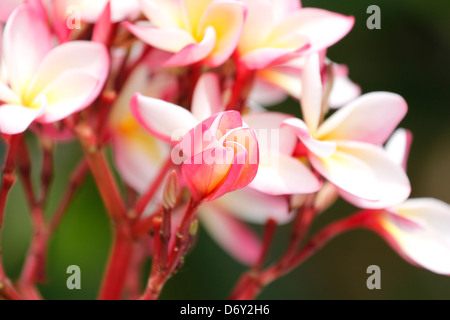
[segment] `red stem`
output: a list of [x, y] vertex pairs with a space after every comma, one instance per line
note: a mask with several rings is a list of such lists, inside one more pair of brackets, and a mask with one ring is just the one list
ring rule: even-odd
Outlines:
[[236, 110], [241, 112], [245, 106], [249, 94], [250, 94], [253, 84], [254, 80], [255, 72], [246, 68], [243, 64], [237, 62], [237, 67], [235, 80], [233, 85], [232, 90], [231, 96], [226, 108], [227, 111], [232, 110]]
[[12, 300], [21, 300], [20, 296], [14, 288], [11, 282], [7, 277], [3, 267], [3, 263], [1, 245], [1, 233], [3, 225], [3, 221], [8, 194], [16, 179], [14, 174], [16, 155], [17, 157], [17, 150], [18, 144], [21, 138], [18, 134], [9, 138], [9, 143], [3, 167], [3, 174], [2, 183], [0, 189], [0, 297]]

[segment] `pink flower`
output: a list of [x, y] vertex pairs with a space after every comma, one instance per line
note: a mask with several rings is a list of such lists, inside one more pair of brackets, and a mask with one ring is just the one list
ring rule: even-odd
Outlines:
[[301, 8], [300, 1], [296, 0], [241, 0], [248, 8], [248, 14], [238, 47], [238, 53], [241, 62], [249, 69], [262, 69], [279, 59], [283, 58], [302, 49], [302, 54], [308, 54], [325, 49], [336, 43], [348, 33], [354, 24], [354, 18], [315, 8]]
[[234, 51], [239, 40], [243, 26], [246, 13], [245, 6], [240, 2], [232, 0], [141, 0], [142, 9], [145, 15], [151, 22], [139, 22], [135, 24], [128, 23], [124, 24], [133, 34], [146, 43], [162, 50], [175, 53], [166, 63], [169, 66], [185, 66], [201, 61], [210, 67], [217, 67], [226, 61]]
[[[227, 193], [247, 186], [255, 177], [258, 170], [259, 158], [258, 144], [255, 133], [251, 128], [244, 127], [240, 114], [234, 110], [217, 114], [203, 121], [185, 135], [178, 145], [174, 149], [172, 159], [176, 161], [180, 160], [182, 173], [195, 199], [199, 201], [210, 201], [218, 198]], [[174, 159], [174, 154], [179, 155], [179, 159]]]
[[351, 103], [343, 107], [322, 123], [323, 112], [322, 85], [319, 67], [319, 60], [316, 54], [309, 58], [303, 73], [303, 90], [301, 104], [304, 121], [297, 119], [288, 119], [283, 124], [295, 130], [306, 150], [309, 159], [313, 167], [324, 177], [337, 187], [341, 196], [354, 205], [364, 208], [384, 208], [399, 204], [406, 200], [410, 193], [410, 183], [401, 166], [392, 161], [381, 146], [392, 133], [407, 111], [407, 105], [403, 98], [393, 93], [379, 92], [363, 95]]
[[23, 3], [23, 0], [2, 0], [0, 3], [0, 21], [1, 23], [5, 23], [9, 17], [12, 12], [19, 6]]
[[72, 42], [53, 48], [52, 38], [43, 17], [27, 5], [23, 5], [12, 13], [5, 27], [3, 38], [3, 56], [6, 75], [5, 81], [0, 82], [0, 101], [4, 103], [0, 108], [0, 132], [8, 134], [16, 134], [25, 131], [32, 122], [49, 123], [58, 121], [89, 106], [96, 99], [104, 85], [109, 69], [109, 57], [106, 48], [100, 44], [82, 41]]

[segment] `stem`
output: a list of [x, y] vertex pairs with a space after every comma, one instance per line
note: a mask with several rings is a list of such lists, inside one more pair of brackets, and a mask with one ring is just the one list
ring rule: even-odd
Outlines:
[[48, 199], [50, 185], [53, 178], [53, 169], [54, 165], [53, 156], [54, 145], [53, 141], [47, 138], [41, 137], [41, 145], [43, 156], [43, 160], [41, 176], [41, 192], [39, 202], [43, 207]]
[[3, 222], [7, 198], [10, 190], [15, 182], [16, 178], [14, 174], [16, 155], [17, 157], [17, 148], [21, 137], [20, 135], [16, 135], [10, 137], [2, 172], [3, 173], [2, 182], [0, 189], [0, 296], [1, 296], [7, 299], [16, 300], [21, 300], [21, 298], [14, 288], [11, 282], [7, 277], [3, 267], [2, 251], [1, 246], [1, 233], [3, 226]]
[[141, 197], [135, 205], [134, 210], [135, 218], [141, 217], [145, 209], [156, 193], [163, 182], [167, 174], [172, 167], [173, 163], [170, 156], [166, 161], [163, 167], [160, 171], [158, 175], [152, 183], [147, 190]]
[[226, 108], [227, 111], [232, 110], [236, 110], [241, 112], [245, 106], [248, 96], [250, 93], [254, 82], [255, 72], [246, 68], [244, 65], [238, 62], [237, 65], [236, 75], [232, 90], [231, 96]]
[[[141, 298], [141, 300], [154, 300], [158, 299], [163, 287], [172, 274], [176, 271], [178, 267], [189, 247], [191, 238], [189, 234], [192, 221], [199, 204], [191, 199], [178, 230], [174, 244], [170, 254], [165, 268], [160, 268], [160, 257], [161, 247], [160, 237], [155, 234], [155, 240], [154, 257], [156, 257], [152, 264], [152, 270], [150, 275], [145, 293]], [[162, 222], [158, 223], [154, 218], [155, 230], [160, 231]]]
[[88, 174], [89, 168], [88, 164], [85, 159], [82, 159], [75, 169], [70, 179], [69, 185], [64, 195], [51, 219], [49, 226], [49, 231], [50, 235], [54, 233], [58, 227], [72, 200], [78, 187], [80, 186]]
[[128, 272], [131, 262], [131, 258], [133, 254], [133, 239], [131, 235], [131, 230], [127, 224], [123, 223], [115, 227], [115, 237], [111, 256], [108, 265], [106, 273], [99, 296], [99, 300], [117, 300], [121, 299], [123, 290], [126, 282]]
[[85, 124], [81, 124], [76, 127], [76, 131], [80, 140], [87, 161], [101, 195], [104, 203], [110, 216], [113, 221], [118, 221], [127, 217], [125, 206], [109, 165], [103, 152], [98, 147], [97, 140], [91, 128]]
[[288, 263], [283, 265], [279, 263], [269, 268], [263, 272], [255, 276], [249, 281], [247, 286], [240, 294], [235, 296], [234, 298], [240, 300], [245, 300], [254, 299], [262, 290], [265, 287], [280, 277], [285, 275], [300, 265], [322, 248], [332, 239], [341, 234], [348, 231], [364, 227], [368, 228], [372, 225], [374, 217], [374, 211], [366, 210], [331, 224], [323, 229], [309, 240], [302, 250], [295, 255]]

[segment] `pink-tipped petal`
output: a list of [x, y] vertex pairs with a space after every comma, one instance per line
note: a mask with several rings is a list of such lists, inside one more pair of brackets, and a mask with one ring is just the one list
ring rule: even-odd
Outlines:
[[42, 112], [45, 107], [45, 103], [42, 103], [39, 108], [28, 108], [23, 106], [17, 105], [12, 105], [6, 104], [0, 106], [0, 133], [12, 135], [21, 133], [25, 131], [30, 125]]
[[93, 89], [92, 94], [94, 96], [98, 95], [102, 89], [109, 71], [110, 63], [109, 55], [107, 49], [103, 44], [86, 41], [73, 41], [61, 45], [52, 50], [41, 63], [32, 83], [27, 91], [27, 99], [32, 99], [42, 92], [46, 87], [50, 85], [60, 77], [64, 72], [83, 73], [88, 74], [97, 80], [97, 86]]
[[391, 160], [383, 149], [366, 143], [350, 142], [341, 142], [338, 146], [338, 150], [358, 159], [366, 164], [371, 170], [375, 176], [375, 180], [372, 185], [375, 191], [373, 195], [378, 195], [376, 201], [368, 201], [363, 198], [350, 194], [342, 189], [341, 196], [348, 201], [356, 206], [361, 208], [378, 209], [386, 208], [401, 203], [407, 199], [411, 191], [410, 183], [408, 178], [402, 167]]
[[140, 124], [144, 126], [147, 130], [159, 138], [167, 142], [174, 142], [178, 141], [190, 130], [197, 125], [197, 121], [189, 111], [181, 107], [162, 100], [144, 96], [140, 94], [133, 95], [130, 106], [132, 114]]
[[257, 191], [250, 188], [244, 188], [227, 194], [218, 199], [213, 202], [214, 206], [219, 207], [226, 211], [231, 213], [236, 217], [250, 223], [263, 224], [270, 218], [275, 220], [279, 224], [284, 224], [288, 223], [293, 219], [294, 215], [289, 213], [289, 206], [287, 198], [282, 196], [271, 196]]
[[336, 109], [343, 106], [359, 97], [361, 94], [361, 90], [360, 86], [351, 81], [347, 76], [336, 76], [333, 83], [333, 87], [329, 99], [329, 104], [330, 108]]
[[11, 88], [20, 96], [24, 95], [25, 91], [29, 86], [41, 62], [52, 48], [52, 41], [50, 32], [46, 24], [45, 17], [40, 16], [37, 12], [27, 5], [22, 5], [12, 13], [5, 27], [3, 38], [3, 56]]
[[321, 183], [313, 173], [300, 161], [292, 157], [281, 154], [272, 153], [260, 154], [260, 164], [257, 175], [249, 185], [249, 187], [264, 193], [272, 195], [286, 195], [302, 193], [312, 193], [317, 191], [321, 188]]
[[380, 145], [386, 142], [405, 115], [407, 111], [407, 105], [404, 99], [397, 94], [385, 92], [374, 92], [362, 96], [348, 105], [340, 109], [323, 123], [320, 128], [318, 134], [318, 138], [329, 140], [348, 140], [365, 142]]
[[410, 150], [413, 137], [411, 131], [404, 129], [397, 129], [391, 137], [386, 144], [385, 149], [389, 157], [396, 163], [402, 166], [406, 172], [408, 158]]
[[112, 34], [111, 10], [111, 4], [112, 3], [108, 2], [99, 18], [96, 22], [93, 30], [92, 41], [101, 43], [106, 45], [110, 42]]
[[247, 265], [253, 265], [259, 257], [262, 247], [260, 240], [254, 232], [247, 226], [230, 215], [215, 208], [210, 202], [202, 205], [199, 210], [200, 214], [199, 214], [201, 222], [212, 238], [216, 240], [221, 247], [225, 250], [233, 257], [240, 262]]
[[207, 73], [202, 75], [198, 81], [194, 93], [192, 107], [192, 113], [198, 121], [202, 121], [219, 112], [222, 111], [223, 107], [221, 96], [220, 85], [218, 76], [214, 73]]
[[439, 274], [450, 275], [450, 231], [448, 227], [450, 224], [450, 206], [444, 202], [434, 199], [412, 199], [407, 201], [403, 204], [395, 207], [393, 212], [387, 212], [380, 216], [380, 227], [377, 231], [382, 235], [401, 256], [411, 263]]
[[217, 37], [215, 29], [212, 27], [206, 27], [203, 39], [198, 43], [193, 43], [189, 44], [173, 55], [164, 65], [173, 67], [178, 66], [185, 66], [202, 61], [211, 54], [216, 44]]
[[190, 33], [184, 30], [175, 28], [159, 29], [154, 28], [152, 25], [146, 22], [140, 22], [137, 24], [133, 24], [129, 22], [124, 22], [123, 25], [133, 34], [138, 38], [144, 42], [159, 49], [166, 51], [173, 52], [178, 52], [184, 48], [190, 45], [195, 44], [195, 40]]
[[48, 85], [42, 93], [46, 96], [48, 103], [42, 116], [37, 121], [44, 123], [49, 123], [59, 121], [74, 113], [75, 113], [89, 106], [99, 94], [99, 81], [97, 77], [89, 73], [74, 71], [66, 71]]

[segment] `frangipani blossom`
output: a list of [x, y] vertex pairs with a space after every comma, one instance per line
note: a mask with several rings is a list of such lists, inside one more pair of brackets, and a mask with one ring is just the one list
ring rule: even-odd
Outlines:
[[123, 24], [137, 37], [146, 43], [162, 50], [175, 53], [165, 64], [171, 66], [185, 66], [201, 61], [210, 67], [217, 67], [226, 61], [234, 51], [241, 35], [246, 13], [246, 7], [241, 3], [234, 0], [141, 0], [141, 4], [144, 15], [149, 19], [151, 23], [143, 21], [136, 24], [127, 23]]
[[302, 50], [302, 54], [308, 54], [322, 50], [333, 45], [346, 35], [354, 25], [354, 18], [315, 8], [302, 8], [299, 0], [241, 0], [248, 7], [248, 14], [237, 50], [240, 62], [250, 69], [262, 69], [277, 60]]
[[[296, 144], [297, 139], [295, 133], [287, 128], [280, 129], [281, 122], [293, 116], [280, 113], [270, 112], [243, 115], [244, 122], [255, 131], [259, 144], [260, 156], [259, 154], [260, 164], [258, 173], [250, 187], [261, 192], [272, 195], [281, 195], [301, 193], [310, 193], [318, 191], [320, 187], [320, 182], [310, 170], [300, 161], [292, 157]], [[172, 144], [177, 141], [188, 131], [205, 119], [225, 109], [221, 100], [219, 81], [218, 77], [212, 73], [207, 73], [200, 78], [195, 90], [192, 108], [192, 113], [182, 107], [160, 100], [137, 95], [133, 99], [131, 105], [133, 113], [140, 123], [156, 136], [165, 141]]]
[[407, 105], [403, 98], [393, 93], [379, 92], [363, 95], [348, 105], [343, 107], [322, 123], [322, 85], [319, 67], [319, 60], [316, 54], [309, 58], [303, 73], [303, 90], [301, 104], [304, 120], [296, 119], [288, 119], [283, 124], [294, 129], [306, 149], [308, 157], [313, 167], [324, 177], [338, 188], [341, 196], [354, 205], [364, 208], [386, 208], [403, 202], [410, 195], [410, 183], [405, 173], [401, 167], [389, 158], [381, 146], [390, 136], [407, 111]]
[[227, 193], [247, 186], [254, 178], [258, 170], [259, 160], [258, 143], [254, 131], [250, 128], [243, 126], [242, 119], [239, 113], [235, 111], [228, 111], [219, 113], [203, 121], [185, 135], [180, 142], [173, 150], [180, 151], [180, 161], [182, 158], [181, 172], [194, 197], [198, 201], [211, 201], [218, 198]]
[[24, 2], [24, 0], [2, 0], [0, 3], [0, 23], [6, 23], [7, 20], [12, 12]]
[[44, 123], [49, 123], [58, 121], [89, 106], [97, 97], [105, 82], [109, 69], [109, 57], [106, 48], [100, 44], [81, 41], [72, 42], [53, 48], [51, 35], [43, 17], [30, 7], [26, 5], [22, 5], [12, 13], [5, 27], [3, 38], [3, 52], [4, 66], [6, 70], [7, 80], [0, 83], [0, 101], [4, 103], [0, 108], [0, 132], [8, 134], [16, 134], [25, 131], [33, 121]]

